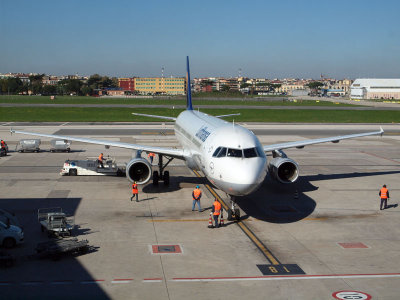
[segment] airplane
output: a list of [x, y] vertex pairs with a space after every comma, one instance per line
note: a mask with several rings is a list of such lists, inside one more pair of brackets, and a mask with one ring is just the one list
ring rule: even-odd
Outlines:
[[[288, 184], [296, 182], [299, 176], [299, 169], [298, 164], [284, 153], [282, 149], [295, 148], [301, 149], [309, 145], [328, 142], [337, 143], [341, 140], [374, 135], [381, 135], [385, 132], [381, 127], [379, 131], [282, 143], [263, 146], [253, 132], [237, 124], [228, 122], [221, 118], [238, 114], [213, 116], [194, 110], [192, 105], [189, 62], [189, 56], [187, 58], [186, 91], [186, 109], [175, 118], [173, 117], [134, 113], [133, 115], [150, 117], [173, 121], [175, 136], [182, 147], [181, 149], [167, 148], [75, 137], [21, 131], [11, 129], [11, 133], [15, 133], [61, 139], [86, 143], [103, 145], [107, 148], [116, 147], [136, 150], [136, 156], [126, 164], [126, 176], [131, 182], [135, 181], [139, 184], [146, 184], [152, 178], [154, 185], [158, 185], [160, 179], [165, 185], [169, 185], [170, 175], [165, 169], [173, 159], [184, 160], [189, 169], [201, 171], [211, 183], [230, 197], [231, 207], [228, 216], [229, 220], [240, 218], [240, 211], [237, 207], [235, 197], [247, 195], [253, 192], [260, 187], [268, 173], [275, 180], [283, 184]], [[141, 156], [142, 152], [153, 152], [159, 156], [158, 169], [152, 172], [152, 167], [148, 161]], [[266, 153], [272, 151], [272, 158], [268, 163]]]

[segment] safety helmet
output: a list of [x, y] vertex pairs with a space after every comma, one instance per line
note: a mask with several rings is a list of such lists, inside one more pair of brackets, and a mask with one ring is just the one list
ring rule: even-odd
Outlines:
[[199, 185], [197, 185], [196, 188], [197, 190], [199, 187]]

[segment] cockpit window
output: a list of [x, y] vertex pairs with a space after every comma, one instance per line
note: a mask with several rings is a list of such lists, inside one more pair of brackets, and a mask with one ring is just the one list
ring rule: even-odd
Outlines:
[[227, 148], [223, 147], [218, 147], [215, 151], [213, 155], [213, 157], [224, 157], [226, 156]]
[[256, 149], [257, 148], [247, 148], [249, 149], [244, 149], [243, 151], [245, 159], [246, 158], [250, 158], [259, 156], [258, 155]]
[[243, 153], [241, 149], [228, 149], [227, 156], [230, 157], [234, 157], [241, 158], [243, 155]]

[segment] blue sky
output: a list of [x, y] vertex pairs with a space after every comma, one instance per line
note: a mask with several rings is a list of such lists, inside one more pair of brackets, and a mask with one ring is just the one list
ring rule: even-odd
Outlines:
[[320, 74], [338, 78], [377, 77], [400, 78], [400, 1], [350, 0], [256, 1], [173, 1], [127, 1], [76, 0], [60, 1], [0, 0], [0, 73], [11, 72], [35, 72], [59, 75], [76, 73], [87, 75], [97, 73], [110, 76], [161, 76], [161, 67], [165, 67], [165, 76], [185, 76], [185, 56], [190, 55], [192, 77], [213, 76], [237, 76], [239, 68], [244, 76], [253, 77], [280, 78], [285, 77], [318, 78]]

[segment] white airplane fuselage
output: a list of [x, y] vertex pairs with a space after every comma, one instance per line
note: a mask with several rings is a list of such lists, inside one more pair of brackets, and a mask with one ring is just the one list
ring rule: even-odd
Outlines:
[[190, 110], [185, 110], [177, 117], [174, 129], [176, 137], [182, 146], [185, 152], [187, 166], [192, 169], [202, 171], [205, 176], [217, 187], [229, 195], [237, 196], [241, 196], [249, 194], [256, 190], [264, 180], [267, 173], [267, 159], [264, 153], [263, 148], [257, 137], [249, 130], [243, 127], [206, 114], [198, 111]]

